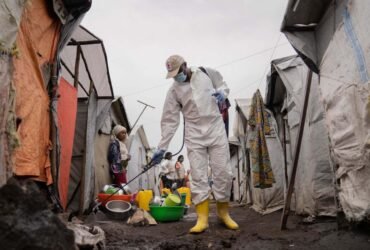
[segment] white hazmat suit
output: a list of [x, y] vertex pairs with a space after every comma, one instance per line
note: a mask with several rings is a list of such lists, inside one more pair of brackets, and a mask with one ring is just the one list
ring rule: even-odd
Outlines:
[[178, 113], [182, 112], [185, 122], [185, 143], [187, 147], [191, 170], [192, 179], [191, 186], [193, 202], [196, 205], [207, 199], [208, 199], [210, 190], [207, 173], [208, 166], [212, 168], [213, 190], [215, 199], [220, 202], [229, 202], [232, 182], [232, 174], [230, 162], [228, 139], [226, 133], [224, 124], [215, 97], [211, 95], [217, 92], [222, 92], [226, 98], [229, 93], [229, 89], [218, 71], [210, 68], [206, 68], [207, 75], [198, 68], [191, 67], [192, 74], [190, 82], [179, 83], [175, 81], [168, 91], [163, 110], [161, 122], [162, 138], [158, 146], [159, 149], [167, 149], [169, 144], [179, 125], [180, 118]]

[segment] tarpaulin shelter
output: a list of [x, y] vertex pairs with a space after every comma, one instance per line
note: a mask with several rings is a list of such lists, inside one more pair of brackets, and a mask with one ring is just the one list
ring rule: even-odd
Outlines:
[[233, 133], [235, 137], [237, 137], [241, 147], [243, 165], [242, 170], [239, 170], [239, 175], [235, 176], [237, 181], [241, 187], [245, 188], [244, 195], [245, 193], [245, 202], [252, 204], [253, 209], [262, 214], [266, 214], [280, 209], [283, 207], [284, 199], [284, 179], [283, 156], [283, 151], [280, 139], [277, 133], [278, 129], [275, 119], [271, 111], [267, 110], [268, 114], [268, 119], [271, 129], [270, 135], [265, 135], [271, 163], [271, 167], [276, 181], [272, 186], [273, 187], [263, 189], [254, 187], [252, 183], [253, 182], [251, 177], [252, 171], [250, 165], [249, 140], [251, 133], [248, 123], [250, 109], [251, 103], [251, 99], [236, 99], [236, 114], [234, 122]]
[[79, 1], [72, 3], [68, 1], [47, 1], [43, 0], [25, 1], [20, 0], [16, 1], [4, 0], [0, 6], [0, 67], [4, 73], [0, 77], [0, 95], [3, 108], [0, 112], [0, 185], [4, 184], [9, 177], [13, 175], [30, 178], [50, 185], [54, 180], [54, 174], [51, 169], [50, 152], [51, 146], [54, 141], [50, 135], [51, 117], [55, 110], [51, 100], [55, 97], [51, 90], [57, 90], [56, 80], [58, 76], [58, 53], [64, 46], [71, 32], [91, 5], [91, 1]]
[[348, 220], [360, 221], [370, 214], [370, 163], [369, 130], [370, 126], [369, 119], [369, 78], [370, 38], [368, 19], [370, 12], [370, 6], [367, 1], [353, 0], [303, 0], [299, 1], [289, 0], [281, 29], [289, 41], [311, 70], [319, 74], [320, 87], [326, 115], [325, 119], [329, 134], [331, 152], [335, 166], [335, 175], [337, 179], [339, 201]]
[[[233, 124], [233, 134], [230, 139], [229, 140], [229, 146], [230, 144], [230, 140], [232, 137], [232, 144], [238, 147], [238, 150], [236, 150], [236, 154], [239, 154], [240, 160], [233, 160], [237, 163], [238, 169], [234, 175], [235, 179], [234, 183], [237, 183], [237, 187], [233, 189], [240, 191], [239, 192], [239, 201], [242, 202], [251, 201], [250, 196], [248, 200], [247, 195], [251, 195], [249, 190], [249, 174], [250, 166], [248, 146], [247, 120], [249, 115], [249, 108], [251, 100], [249, 99], [239, 99], [235, 101], [236, 103], [236, 113]], [[231, 154], [231, 160], [236, 156]]]
[[[318, 77], [315, 73], [312, 77], [310, 95], [305, 123], [305, 128], [302, 135], [302, 144], [300, 152], [297, 171], [295, 179], [293, 209], [297, 214], [319, 216], [336, 216], [333, 166], [330, 158], [328, 134], [324, 119], [325, 115], [323, 104], [319, 89]], [[268, 77], [265, 102], [267, 107], [273, 112], [278, 126], [278, 132], [284, 151], [284, 183], [287, 184], [291, 175], [293, 159], [295, 152], [295, 144], [299, 135], [299, 127], [307, 81], [307, 73], [309, 69], [304, 63], [301, 58], [296, 55], [277, 59], [271, 62], [271, 71]]]
[[[68, 122], [75, 122], [75, 129], [73, 135], [73, 143], [70, 143], [66, 146], [61, 145], [61, 155], [63, 155], [63, 149], [69, 149], [70, 161], [65, 161], [65, 164], [59, 166], [59, 193], [63, 207], [72, 210], [78, 210], [82, 212], [88, 209], [96, 196], [97, 192], [101, 189], [103, 185], [111, 183], [107, 158], [107, 153], [112, 127], [117, 124], [124, 125], [130, 133], [130, 127], [121, 98], [115, 99], [111, 82], [105, 49], [102, 40], [80, 25], [73, 33], [61, 55], [62, 75], [62, 79], [77, 92], [77, 99], [75, 107], [68, 110], [70, 117], [77, 113], [76, 119]], [[63, 121], [59, 124], [63, 127]]]
[[[128, 163], [127, 172], [127, 179], [130, 180], [132, 179], [145, 169], [148, 163], [147, 154], [150, 148], [146, 134], [143, 126], [141, 125], [133, 129], [128, 139], [127, 146], [131, 159]], [[129, 186], [132, 192], [140, 191], [138, 190], [142, 189], [153, 189], [155, 190], [158, 185], [158, 181], [156, 178], [156, 168], [152, 168], [132, 182]]]
[[231, 201], [235, 201], [239, 203], [245, 203], [247, 199], [246, 193], [247, 195], [246, 177], [245, 173], [247, 168], [246, 163], [246, 157], [245, 159], [246, 154], [243, 150], [240, 140], [235, 136], [229, 137], [229, 141], [230, 163], [232, 168], [233, 178], [232, 191], [230, 199]]

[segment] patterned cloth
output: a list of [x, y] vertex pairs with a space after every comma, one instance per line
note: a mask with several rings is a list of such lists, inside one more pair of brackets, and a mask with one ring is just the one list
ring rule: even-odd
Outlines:
[[124, 163], [127, 163], [127, 161], [123, 161], [122, 159], [120, 147], [120, 142], [117, 138], [113, 138], [109, 146], [108, 153], [108, 161], [110, 165], [110, 171], [111, 173], [114, 177], [114, 183], [118, 185], [120, 185], [124, 183], [127, 183], [127, 179], [126, 175], [127, 171], [125, 168]]
[[122, 159], [121, 160], [120, 145], [118, 139], [113, 139], [110, 144], [109, 146], [108, 155], [108, 161], [110, 165], [110, 169], [112, 173], [120, 173], [123, 171], [123, 167], [121, 163]]
[[268, 119], [268, 115], [265, 110], [262, 97], [258, 89], [257, 92], [253, 95], [252, 104], [250, 108], [250, 112], [249, 116], [248, 123], [252, 130], [252, 134], [249, 141], [250, 145], [251, 162], [253, 183], [254, 187], [259, 188], [267, 188], [272, 187], [272, 185], [275, 181], [271, 166], [271, 163], [269, 158], [269, 154], [266, 142], [265, 135], [270, 134], [270, 125]]

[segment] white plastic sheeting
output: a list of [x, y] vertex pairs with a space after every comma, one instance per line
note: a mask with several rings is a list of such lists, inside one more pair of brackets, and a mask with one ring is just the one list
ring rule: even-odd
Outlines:
[[14, 45], [18, 32], [18, 27], [20, 23], [21, 17], [26, 1], [24, 0], [3, 0], [0, 6], [0, 22], [1, 26], [0, 33], [0, 49], [3, 51], [8, 51], [10, 52]]
[[238, 183], [239, 198], [240, 202], [252, 202], [250, 198], [252, 194], [248, 191], [249, 189], [250, 182], [248, 178], [247, 172], [246, 172], [249, 167], [247, 147], [248, 138], [247, 135], [247, 117], [249, 117], [249, 107], [251, 103], [251, 99], [246, 98], [244, 99], [239, 99], [235, 100], [237, 109], [236, 115], [234, 116], [233, 129], [233, 137], [232, 135], [233, 140], [237, 140], [239, 144], [239, 149], [241, 161], [241, 166], [234, 176], [236, 178], [234, 182]]
[[230, 159], [230, 163], [232, 170], [233, 176], [232, 193], [231, 200], [241, 202], [243, 198], [245, 189], [242, 180], [241, 175], [243, 175], [243, 154], [240, 142], [239, 142], [238, 138], [237, 138], [233, 136], [229, 138]]
[[[334, 185], [334, 174], [330, 158], [328, 134], [324, 120], [324, 110], [319, 90], [318, 81], [318, 77], [314, 73], [312, 80], [307, 113], [299, 158], [294, 190], [295, 196], [295, 211], [299, 214], [303, 214], [325, 216], [336, 216]], [[281, 112], [287, 111], [287, 121], [286, 132], [290, 142], [287, 146], [287, 151], [288, 173], [289, 178], [292, 170], [292, 165], [299, 128], [302, 109], [305, 96], [308, 68], [298, 56], [293, 56], [272, 61], [272, 76], [268, 85], [268, 89], [267, 93], [271, 100], [267, 99], [267, 104], [275, 97], [272, 92], [282, 94], [286, 97], [283, 103], [272, 104], [279, 109], [282, 107], [281, 111], [275, 109], [278, 115], [282, 116]], [[277, 85], [278, 81], [284, 85]], [[285, 93], [278, 88], [285, 89]]]
[[[129, 181], [143, 171], [147, 164], [147, 160], [146, 155], [148, 148], [149, 150], [149, 145], [147, 139], [143, 126], [142, 125], [132, 131], [129, 138], [127, 143], [127, 147], [131, 156], [131, 159], [128, 164], [127, 171], [127, 180]], [[132, 192], [140, 191], [140, 189], [155, 189], [156, 185], [155, 176], [155, 169], [153, 168], [142, 175], [137, 178], [136, 180], [129, 184], [129, 186]]]
[[105, 97], [105, 98], [114, 96], [110, 76], [106, 54], [103, 42], [99, 38], [83, 27], [79, 26], [74, 30], [70, 41], [67, 46], [63, 50], [61, 55], [62, 65], [62, 75], [68, 82], [73, 83], [74, 81], [75, 67], [78, 43], [81, 47], [81, 57], [79, 67], [79, 72], [78, 97], [87, 97], [89, 91], [91, 80], [94, 82], [94, 89], [98, 97], [98, 98]]
[[[286, 21], [283, 22], [282, 30], [299, 53], [305, 55], [308, 66], [319, 69], [320, 85], [326, 114], [326, 121], [329, 132], [332, 151], [336, 167], [336, 177], [340, 180], [339, 197], [342, 208], [348, 219], [358, 221], [370, 214], [370, 145], [369, 88], [369, 77], [370, 65], [368, 61], [370, 57], [370, 35], [368, 21], [370, 13], [370, 6], [367, 1], [353, 0], [332, 1], [331, 5], [319, 7], [306, 1], [306, 7], [304, 11], [310, 13], [315, 13], [317, 26], [310, 31], [290, 31]], [[285, 16], [285, 20], [292, 16], [297, 15], [290, 8], [295, 1], [289, 1], [287, 12]], [[309, 54], [304, 51], [308, 48], [322, 48], [318, 50], [312, 50]], [[312, 39], [308, 39], [305, 34], [309, 33], [316, 34]], [[299, 17], [295, 19], [295, 23], [304, 23]], [[314, 66], [308, 62], [314, 62]]]
[[4, 185], [8, 179], [12, 176], [13, 172], [10, 157], [11, 152], [9, 146], [10, 140], [11, 140], [7, 126], [10, 119], [8, 115], [12, 112], [14, 117], [14, 109], [13, 105], [14, 93], [11, 97], [12, 87], [12, 80], [13, 68], [11, 51], [15, 42], [18, 31], [18, 26], [20, 23], [21, 16], [25, 2], [25, 1], [4, 0], [0, 6], [0, 73], [0, 104], [1, 108], [0, 113], [0, 186]]

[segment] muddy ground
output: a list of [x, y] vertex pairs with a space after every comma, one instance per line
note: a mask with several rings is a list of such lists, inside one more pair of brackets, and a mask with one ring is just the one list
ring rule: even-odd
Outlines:
[[[288, 230], [280, 231], [281, 211], [263, 216], [244, 206], [234, 206], [231, 210], [231, 215], [240, 224], [240, 230], [232, 231], [219, 224], [215, 212], [215, 204], [211, 203], [210, 228], [204, 233], [197, 235], [189, 235], [188, 230], [196, 223], [196, 216], [194, 208], [190, 208], [187, 215], [179, 222], [163, 223], [153, 226], [135, 227], [124, 222], [108, 220], [102, 213], [98, 213], [97, 220], [90, 221], [90, 225], [98, 225], [104, 230], [106, 239], [105, 244], [107, 250], [120, 249], [173, 249], [178, 250], [185, 249], [303, 249], [352, 249], [357, 250], [370, 249], [370, 229], [369, 224], [358, 225], [346, 230], [338, 230], [338, 224], [335, 218], [318, 219], [313, 225], [301, 224], [302, 217], [291, 215], [288, 221]], [[75, 238], [73, 232], [66, 227], [67, 220], [70, 214], [54, 214], [48, 207], [47, 202], [38, 191], [34, 184], [27, 182], [19, 184], [16, 180], [12, 180], [0, 189], [0, 249], [75, 249]], [[74, 223], [88, 222], [88, 217], [73, 217]], [[92, 249], [92, 247], [85, 246], [79, 249]]]
[[215, 204], [211, 204], [210, 227], [204, 234], [192, 235], [188, 234], [188, 229], [195, 224], [196, 216], [193, 209], [190, 209], [186, 217], [179, 222], [161, 223], [155, 226], [136, 227], [117, 221], [106, 221], [102, 220], [96, 223], [105, 231], [106, 241], [106, 249], [110, 250], [117, 249], [232, 249], [332, 249], [340, 250], [343, 249], [370, 249], [370, 232], [369, 228], [357, 226], [349, 230], [338, 230], [337, 221], [332, 218], [319, 219], [313, 224], [307, 225], [301, 223], [302, 217], [291, 215], [288, 221], [288, 230], [284, 231], [280, 230], [281, 211], [263, 216], [255, 212], [251, 209], [245, 206], [236, 206], [232, 208], [231, 215], [240, 224], [240, 230], [236, 231], [227, 230], [223, 225], [219, 224], [215, 212]]

